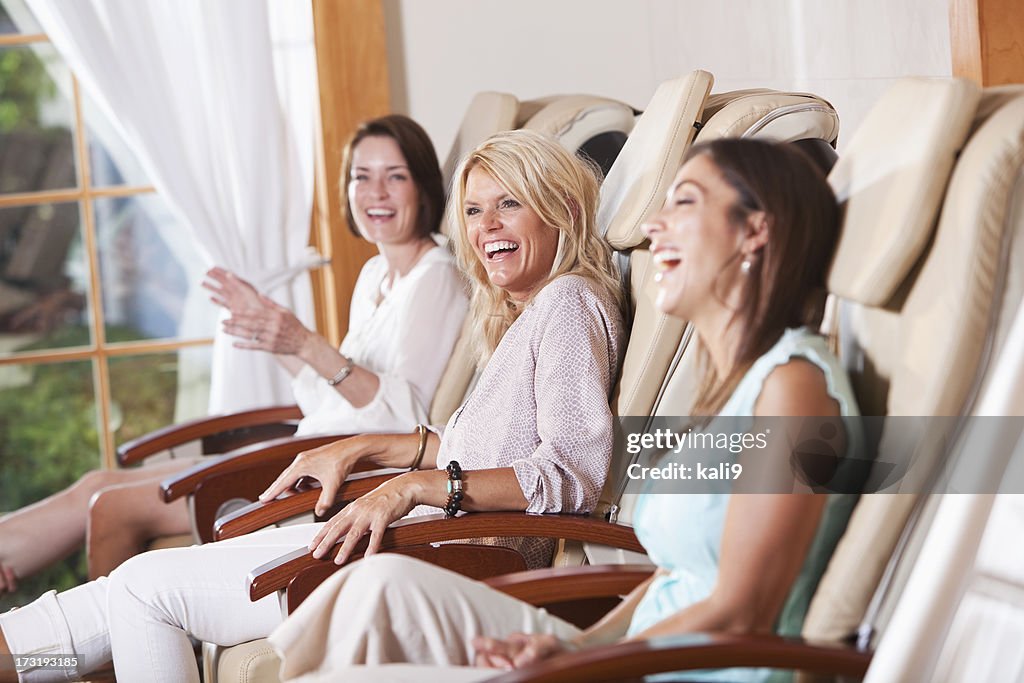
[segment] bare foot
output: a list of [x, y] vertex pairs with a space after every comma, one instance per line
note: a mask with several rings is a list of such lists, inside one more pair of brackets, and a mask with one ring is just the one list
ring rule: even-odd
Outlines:
[[17, 578], [13, 569], [13, 568], [0, 564], [0, 594], [7, 593], [14, 593], [17, 589]]

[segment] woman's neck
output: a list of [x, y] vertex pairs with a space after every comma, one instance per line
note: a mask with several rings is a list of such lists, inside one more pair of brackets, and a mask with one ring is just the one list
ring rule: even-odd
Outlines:
[[691, 320], [704, 347], [707, 351], [718, 377], [723, 378], [727, 377], [733, 368], [737, 348], [742, 335], [741, 323], [733, 320], [733, 313], [724, 309], [696, 317]]
[[378, 248], [388, 267], [387, 279], [389, 283], [408, 274], [424, 254], [434, 247], [435, 243], [430, 237], [401, 244], [379, 244]]

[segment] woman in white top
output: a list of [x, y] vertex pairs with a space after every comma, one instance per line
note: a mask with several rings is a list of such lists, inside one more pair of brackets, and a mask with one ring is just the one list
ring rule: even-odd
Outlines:
[[[351, 231], [376, 244], [381, 254], [370, 259], [361, 271], [351, 302], [349, 331], [339, 349], [301, 324], [291, 312], [258, 292], [252, 285], [222, 268], [212, 268], [204, 285], [214, 300], [233, 314], [224, 324], [227, 332], [243, 338], [235, 347], [270, 352], [294, 375], [293, 391], [304, 416], [298, 434], [403, 430], [426, 421], [429, 405], [459, 334], [468, 305], [463, 279], [448, 250], [434, 240], [444, 209], [443, 185], [436, 155], [426, 132], [410, 118], [395, 115], [367, 121], [358, 128], [343, 152], [343, 175], [347, 180], [346, 220]], [[85, 540], [87, 528], [90, 578], [104, 576], [139, 551], [153, 537], [189, 533], [189, 521], [184, 499], [169, 505], [156, 504], [160, 480], [195, 463], [192, 459], [136, 469], [89, 472], [71, 487], [39, 503], [0, 519], [0, 592], [15, 590], [16, 581], [69, 554]], [[35, 542], [41, 534], [49, 540], [45, 545]]]

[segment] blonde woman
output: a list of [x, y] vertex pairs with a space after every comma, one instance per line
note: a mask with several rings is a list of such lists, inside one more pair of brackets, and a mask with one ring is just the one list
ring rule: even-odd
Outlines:
[[[377, 548], [386, 525], [410, 513], [503, 510], [588, 512], [595, 506], [608, 471], [612, 444], [612, 418], [607, 400], [618, 368], [623, 330], [619, 286], [612, 269], [610, 250], [594, 228], [599, 181], [591, 168], [547, 138], [523, 131], [492, 137], [467, 157], [456, 176], [454, 196], [457, 253], [473, 284], [472, 312], [481, 356], [489, 359], [475, 390], [442, 431], [430, 432], [423, 443], [417, 433], [359, 436], [300, 455], [263, 496], [268, 499], [288, 489], [304, 476], [316, 477], [324, 487], [318, 507], [325, 508], [356, 461], [411, 469], [354, 502], [326, 523], [278, 529], [207, 546], [146, 553], [125, 563], [109, 577], [58, 595], [51, 593], [25, 608], [0, 617], [0, 656], [10, 652], [57, 653], [73, 649], [80, 656], [73, 675], [84, 675], [112, 659], [119, 680], [198, 681], [190, 636], [225, 646], [266, 636], [282, 621], [275, 598], [249, 603], [243, 582], [247, 571], [303, 544], [318, 557], [344, 536], [337, 562], [343, 562], [360, 536], [370, 534], [369, 553]], [[516, 544], [531, 567], [549, 562], [552, 547], [546, 540]], [[31, 670], [20, 675], [23, 681], [64, 680], [65, 670]], [[457, 471], [461, 496], [446, 492]]]

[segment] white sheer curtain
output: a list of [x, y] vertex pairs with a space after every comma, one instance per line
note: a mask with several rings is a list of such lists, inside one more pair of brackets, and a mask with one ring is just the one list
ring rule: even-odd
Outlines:
[[[312, 52], [275, 59], [267, 1], [246, 0], [28, 0], [28, 4], [52, 42], [88, 92], [129, 141], [158, 191], [168, 200], [210, 264], [220, 264], [244, 276], [312, 325], [312, 306], [307, 268], [320, 261], [307, 247], [312, 194], [312, 127], [310, 102], [315, 96], [315, 78], [288, 78], [303, 71], [313, 72]], [[210, 412], [219, 412], [292, 401], [287, 377], [268, 354], [232, 350], [231, 341], [216, 330], [211, 379]], [[271, 0], [276, 20], [287, 6], [312, 24], [307, 2]], [[182, 333], [211, 334], [214, 330], [183, 329]], [[196, 282], [191, 296], [203, 296]], [[197, 324], [186, 315], [184, 328]]]

